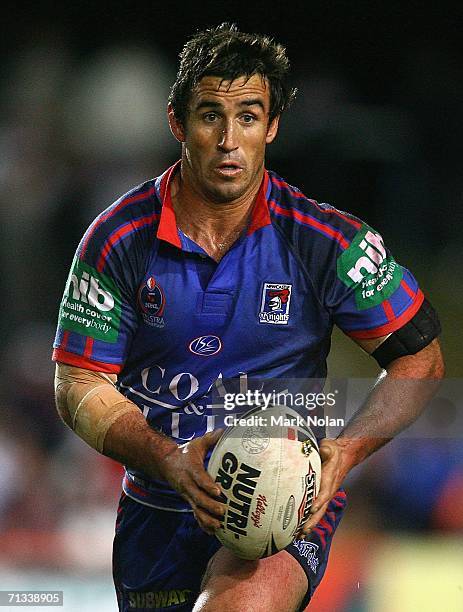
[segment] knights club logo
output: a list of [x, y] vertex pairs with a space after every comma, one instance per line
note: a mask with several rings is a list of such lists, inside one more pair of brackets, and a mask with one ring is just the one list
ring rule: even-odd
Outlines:
[[164, 322], [163, 315], [166, 302], [164, 292], [162, 288], [152, 275], [140, 286], [138, 293], [138, 302], [144, 322], [148, 325], [155, 327], [164, 327]]
[[292, 284], [270, 283], [264, 283], [262, 294], [261, 305], [259, 315], [259, 323], [286, 325], [289, 320], [289, 314]]

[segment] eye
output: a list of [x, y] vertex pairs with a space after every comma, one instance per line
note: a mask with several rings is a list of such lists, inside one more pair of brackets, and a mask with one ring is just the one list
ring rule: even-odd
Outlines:
[[253, 115], [248, 113], [244, 114], [241, 116], [243, 122], [249, 124], [253, 122], [257, 118]]
[[210, 123], [215, 122], [218, 117], [216, 113], [212, 112], [208, 112], [203, 115], [203, 120], [208, 123]]

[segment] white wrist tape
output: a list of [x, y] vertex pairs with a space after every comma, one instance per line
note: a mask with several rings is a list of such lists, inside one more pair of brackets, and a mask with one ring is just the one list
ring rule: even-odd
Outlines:
[[139, 408], [124, 396], [115, 388], [116, 376], [58, 363], [55, 376], [55, 385], [56, 399], [59, 411], [66, 423], [84, 440], [92, 447], [101, 453], [104, 447], [104, 441], [109, 428], [123, 415], [129, 412], [140, 412]]

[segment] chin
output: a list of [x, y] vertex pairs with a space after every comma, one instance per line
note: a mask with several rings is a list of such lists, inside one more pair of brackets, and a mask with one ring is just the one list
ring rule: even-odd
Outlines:
[[214, 200], [219, 203], [227, 203], [237, 199], [243, 195], [246, 191], [246, 187], [237, 185], [224, 185], [219, 187], [215, 184], [209, 191], [209, 192]]

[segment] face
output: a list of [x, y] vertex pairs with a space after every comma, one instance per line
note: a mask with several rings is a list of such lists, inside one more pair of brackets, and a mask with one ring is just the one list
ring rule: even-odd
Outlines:
[[200, 196], [218, 204], [233, 202], [254, 195], [262, 180], [266, 145], [274, 141], [278, 128], [278, 117], [269, 123], [270, 96], [268, 83], [259, 75], [254, 75], [248, 80], [243, 76], [231, 82], [227, 81], [221, 82], [221, 77], [205, 76], [192, 93], [185, 125], [180, 124], [175, 118], [172, 108], [169, 106], [169, 124], [174, 135], [182, 144], [182, 162], [183, 176]]

